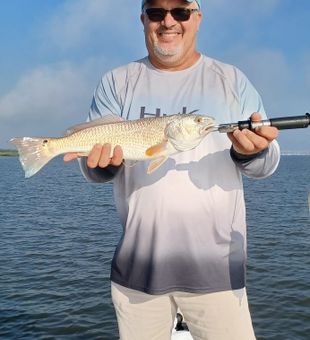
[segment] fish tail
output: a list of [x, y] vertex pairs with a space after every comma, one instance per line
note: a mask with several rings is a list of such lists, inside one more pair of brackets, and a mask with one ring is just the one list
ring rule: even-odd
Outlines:
[[14, 138], [9, 141], [15, 145], [18, 151], [19, 155], [19, 159], [22, 166], [25, 172], [25, 177], [28, 178], [35, 174], [53, 158], [57, 155], [50, 150], [49, 145], [50, 139], [46, 138], [38, 138], [24, 137], [22, 138]]

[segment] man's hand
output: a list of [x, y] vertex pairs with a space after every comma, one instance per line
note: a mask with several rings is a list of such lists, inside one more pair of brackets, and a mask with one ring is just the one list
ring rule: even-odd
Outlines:
[[[109, 165], [120, 166], [123, 160], [123, 152], [120, 146], [116, 146], [113, 151], [112, 157], [111, 158], [111, 145], [109, 144], [99, 145], [101, 144], [96, 144], [93, 148], [89, 154], [87, 158], [87, 166], [90, 168], [94, 168], [99, 167], [104, 168]], [[63, 158], [65, 162], [68, 162], [78, 158], [79, 157], [78, 153], [67, 153]]]
[[[254, 131], [252, 131], [245, 129], [241, 131], [238, 129], [231, 133], [228, 133], [228, 136], [232, 143], [234, 149], [237, 153], [245, 155], [250, 155], [258, 153], [263, 150], [267, 148], [272, 141], [277, 138], [278, 134], [278, 128], [268, 126], [264, 126], [259, 128]], [[256, 121], [260, 121], [262, 118], [260, 114], [256, 112], [251, 115], [251, 120], [255, 122]]]

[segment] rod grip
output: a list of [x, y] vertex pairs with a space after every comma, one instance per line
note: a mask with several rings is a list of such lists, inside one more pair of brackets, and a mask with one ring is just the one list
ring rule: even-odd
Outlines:
[[238, 128], [241, 130], [246, 128], [247, 129], [253, 130], [258, 127], [265, 126], [272, 126], [277, 128], [280, 130], [286, 129], [307, 128], [310, 124], [310, 114], [306, 113], [305, 115], [285, 117], [273, 118], [266, 120], [265, 120], [258, 122], [252, 122], [251, 120], [239, 121], [238, 124]]
[[271, 118], [270, 121], [270, 125], [275, 127], [279, 129], [279, 130], [284, 129], [288, 129], [305, 128], [309, 126], [310, 122], [310, 114], [306, 113], [305, 115], [301, 116], [284, 117], [278, 118]]

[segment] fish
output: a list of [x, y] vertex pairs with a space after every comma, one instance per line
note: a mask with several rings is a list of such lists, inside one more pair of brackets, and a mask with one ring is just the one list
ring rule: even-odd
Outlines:
[[10, 142], [15, 145], [19, 154], [19, 160], [25, 172], [25, 177], [28, 178], [34, 175], [52, 159], [59, 155], [71, 152], [75, 152], [80, 156], [87, 156], [95, 144], [111, 144], [111, 155], [112, 157], [114, 147], [118, 145], [122, 148], [124, 160], [128, 160], [141, 161], [150, 159], [151, 161], [147, 169], [147, 173], [150, 174], [160, 167], [167, 159], [169, 156], [179, 152], [190, 150], [198, 146], [202, 140], [212, 129], [215, 125], [215, 120], [211, 117], [206, 115], [192, 114], [176, 114], [157, 117], [149, 117], [132, 120], [125, 120], [119, 116], [114, 114], [110, 114], [100, 118], [68, 128], [63, 137], [16, 137], [11, 139]]

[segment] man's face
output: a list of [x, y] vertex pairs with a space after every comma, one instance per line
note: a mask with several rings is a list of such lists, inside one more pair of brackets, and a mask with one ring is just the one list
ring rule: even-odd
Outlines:
[[[144, 11], [141, 16], [144, 27], [146, 46], [148, 50], [150, 60], [154, 66], [159, 68], [177, 70], [186, 68], [192, 65], [197, 60], [199, 55], [196, 51], [196, 34], [199, 28], [201, 20], [201, 12], [193, 12], [188, 21], [178, 21], [174, 19], [170, 12], [168, 12], [162, 21], [155, 22], [150, 20]], [[155, 0], [149, 5], [147, 4], [145, 8], [162, 8], [169, 10], [182, 7], [185, 8], [197, 9], [198, 5], [194, 2], [189, 4], [181, 0]]]

